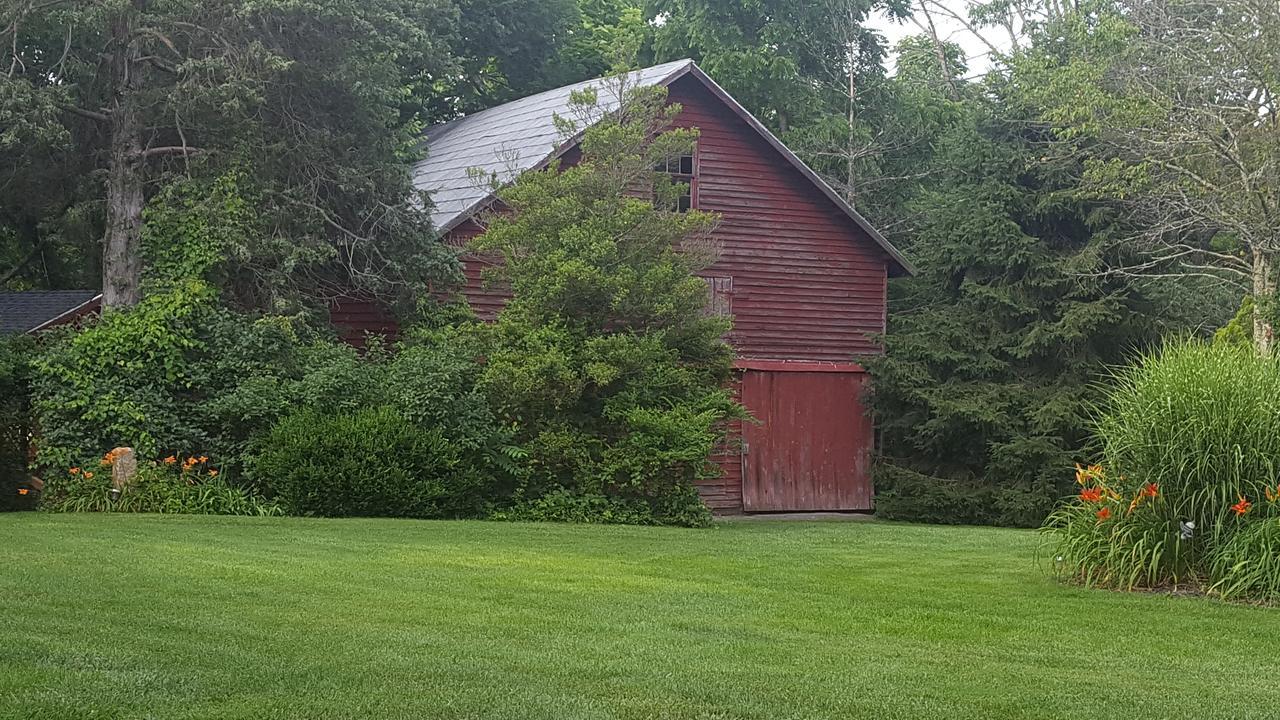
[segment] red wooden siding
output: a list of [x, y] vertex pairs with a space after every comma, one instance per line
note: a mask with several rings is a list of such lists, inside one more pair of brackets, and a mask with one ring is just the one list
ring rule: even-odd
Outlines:
[[[720, 467], [722, 473], [719, 477], [698, 482], [698, 491], [704, 502], [714, 512], [724, 514], [742, 512], [742, 448], [741, 444], [743, 421], [733, 420], [728, 424], [726, 438], [712, 453], [711, 460]], [[731, 386], [735, 400], [740, 400], [741, 378], [738, 373]]]
[[[481, 254], [465, 251], [462, 256], [464, 280], [460, 290], [479, 319], [489, 322], [494, 321], [509, 295], [505, 288], [484, 282], [484, 270], [500, 260]], [[473, 238], [483, 233], [483, 228], [474, 221], [468, 220], [460, 225], [448, 234], [446, 242], [461, 249]]]
[[393, 342], [398, 336], [399, 327], [394, 317], [386, 306], [375, 300], [362, 297], [344, 297], [331, 301], [329, 309], [330, 323], [337, 331], [340, 340], [361, 349], [365, 346], [365, 339], [368, 334], [380, 335]]
[[884, 251], [734, 113], [711, 95], [698, 80], [688, 75], [671, 85], [669, 98], [683, 106], [675, 124], [698, 128], [696, 208], [718, 213], [722, 220], [713, 237], [721, 244], [720, 259], [705, 274], [732, 278], [733, 333], [729, 337], [742, 357], [852, 362], [857, 355], [879, 352], [872, 335], [884, 332], [888, 259]]
[[867, 375], [862, 372], [799, 372], [768, 370], [745, 370], [742, 382], [741, 401], [759, 423], [749, 423], [743, 427], [742, 508], [748, 511], [871, 510], [870, 453], [872, 445], [872, 425], [860, 401]]

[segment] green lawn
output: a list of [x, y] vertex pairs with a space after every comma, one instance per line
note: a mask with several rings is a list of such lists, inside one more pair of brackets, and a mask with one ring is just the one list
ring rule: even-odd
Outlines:
[[444, 522], [58, 515], [0, 514], [0, 718], [744, 718], [1275, 718], [1280, 710], [1280, 611], [1227, 605], [1207, 600], [1091, 591], [1055, 585], [1032, 565], [1035, 534], [1011, 530], [925, 527], [884, 523], [728, 523], [704, 530]]

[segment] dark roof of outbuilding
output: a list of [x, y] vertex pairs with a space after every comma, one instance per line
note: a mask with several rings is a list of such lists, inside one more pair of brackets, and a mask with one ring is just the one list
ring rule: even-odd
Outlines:
[[55, 323], [58, 320], [84, 310], [99, 299], [100, 295], [97, 291], [68, 290], [70, 291], [40, 291], [0, 292], [0, 333], [22, 333], [34, 331]]
[[415, 188], [429, 193], [434, 205], [432, 221], [440, 233], [447, 233], [487, 204], [493, 193], [493, 181], [505, 186], [523, 172], [543, 167], [577, 143], [583, 129], [579, 121], [578, 134], [566, 139], [552, 118], [557, 115], [575, 121], [571, 93], [593, 87], [597, 92], [598, 118], [620, 106], [618, 87], [667, 86], [688, 74], [696, 78], [733, 111], [872, 238], [892, 258], [894, 274], [915, 272], [912, 266], [896, 248], [834, 190], [763, 125], [688, 58], [626, 73], [624, 84], [601, 77], [548, 91], [500, 105], [429, 128], [425, 133], [427, 156], [412, 169]]

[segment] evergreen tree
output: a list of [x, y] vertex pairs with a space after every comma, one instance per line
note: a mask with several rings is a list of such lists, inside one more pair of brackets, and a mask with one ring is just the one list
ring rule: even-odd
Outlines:
[[877, 475], [878, 505], [886, 515], [931, 521], [1037, 525], [1070, 486], [1072, 465], [1085, 458], [1092, 407], [1108, 367], [1121, 364], [1168, 332], [1185, 332], [1215, 316], [1212, 293], [1186, 303], [1197, 289], [1181, 289], [1105, 274], [1105, 266], [1126, 260], [1108, 239], [1117, 232], [1115, 209], [1078, 192], [1086, 160], [1053, 144], [1049, 125], [1028, 113], [1016, 86], [994, 75], [981, 86], [963, 85], [957, 97], [923, 54], [916, 65], [908, 55], [896, 82], [916, 118], [931, 118], [932, 140], [913, 162], [932, 169], [926, 177], [900, 186], [877, 215], [899, 213], [909, 220], [895, 231], [920, 269], [918, 276], [892, 282], [886, 356], [870, 360], [883, 456]]
[[[530, 473], [521, 493], [531, 503], [560, 492], [617, 503], [619, 512], [634, 516], [635, 510], [666, 523], [700, 524], [709, 519], [692, 483], [719, 471], [708, 458], [723, 434], [723, 421], [739, 412], [725, 388], [731, 372], [732, 352], [723, 339], [728, 321], [705, 314], [709, 290], [694, 273], [715, 259], [706, 237], [716, 218], [702, 211], [674, 212], [677, 186], [653, 168], [690, 151], [695, 131], [667, 128], [679, 105], [663, 107], [665, 88], [615, 89], [625, 97], [624, 110], [601, 119], [584, 132], [581, 161], [574, 166], [527, 173], [499, 195], [509, 211], [494, 216], [475, 244], [478, 249], [502, 256], [492, 279], [508, 283], [512, 297], [487, 333], [491, 340], [481, 381], [500, 416], [514, 425], [529, 455]], [[658, 201], [636, 196], [636, 187], [653, 187]], [[593, 107], [593, 92], [577, 98], [586, 113]]]

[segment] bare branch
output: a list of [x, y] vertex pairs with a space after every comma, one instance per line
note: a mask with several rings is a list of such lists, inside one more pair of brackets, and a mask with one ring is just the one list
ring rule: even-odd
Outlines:
[[145, 149], [141, 152], [141, 158], [148, 158], [162, 156], [190, 156], [204, 154], [209, 152], [203, 149], [186, 146], [162, 146]]
[[60, 109], [76, 115], [101, 122], [108, 122], [110, 119], [110, 112], [103, 112], [93, 111], [71, 105], [59, 105]]

